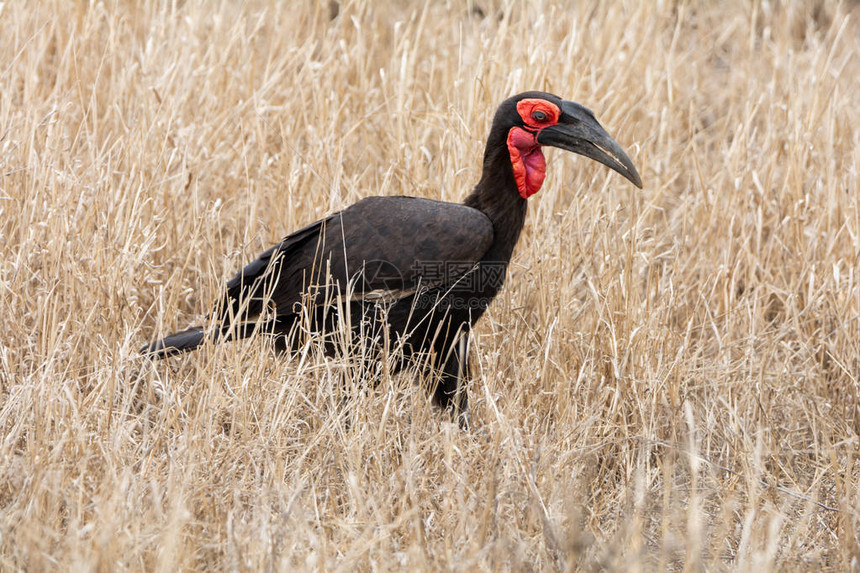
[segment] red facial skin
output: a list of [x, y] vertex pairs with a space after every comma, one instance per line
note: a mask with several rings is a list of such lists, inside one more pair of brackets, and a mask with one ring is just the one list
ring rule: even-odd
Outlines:
[[541, 129], [556, 124], [561, 114], [561, 110], [554, 104], [545, 100], [531, 98], [522, 100], [517, 103], [517, 111], [524, 123], [525, 127], [514, 127], [510, 129], [507, 140], [508, 147], [515, 180], [520, 194], [523, 198], [527, 198], [539, 191], [544, 180], [546, 164], [540, 145], [537, 141], [537, 136]]

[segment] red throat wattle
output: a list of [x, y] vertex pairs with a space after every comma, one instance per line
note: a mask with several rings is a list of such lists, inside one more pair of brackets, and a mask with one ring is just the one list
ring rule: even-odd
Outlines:
[[524, 127], [512, 127], [509, 131], [507, 141], [514, 176], [520, 196], [527, 198], [539, 191], [545, 178], [546, 163], [540, 145], [537, 141], [538, 133], [544, 128], [557, 124], [561, 115], [561, 110], [557, 105], [541, 98], [527, 98], [519, 101], [516, 106], [518, 114], [524, 123]]
[[519, 127], [512, 127], [509, 132], [507, 142], [514, 176], [520, 195], [526, 199], [540, 190], [545, 177], [546, 162], [540, 146], [537, 142], [537, 135]]

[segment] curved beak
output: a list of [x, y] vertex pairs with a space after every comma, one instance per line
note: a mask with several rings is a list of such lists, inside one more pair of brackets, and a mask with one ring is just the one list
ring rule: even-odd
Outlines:
[[543, 129], [538, 133], [537, 140], [539, 144], [552, 146], [588, 157], [605, 165], [624, 176], [638, 188], [642, 188], [640, 176], [630, 159], [621, 147], [602, 127], [589, 109], [570, 101], [563, 101], [561, 107], [562, 113], [557, 124]]

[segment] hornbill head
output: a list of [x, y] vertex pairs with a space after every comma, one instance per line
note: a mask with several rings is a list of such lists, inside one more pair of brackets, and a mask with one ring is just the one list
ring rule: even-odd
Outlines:
[[581, 105], [544, 92], [527, 92], [508, 99], [498, 109], [494, 123], [496, 128], [507, 129], [507, 146], [516, 183], [521, 196], [526, 198], [540, 190], [545, 174], [545, 159], [541, 150], [543, 144], [567, 150], [593, 159], [618, 172], [638, 187], [642, 187], [640, 177], [628, 156], [616, 141], [607, 133], [596, 119], [592, 111]]

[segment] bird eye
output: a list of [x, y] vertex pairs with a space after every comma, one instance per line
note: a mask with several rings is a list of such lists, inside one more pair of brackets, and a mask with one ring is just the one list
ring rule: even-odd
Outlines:
[[532, 113], [532, 117], [535, 121], [540, 122], [544, 122], [547, 120], [547, 116], [544, 112], [537, 110]]

